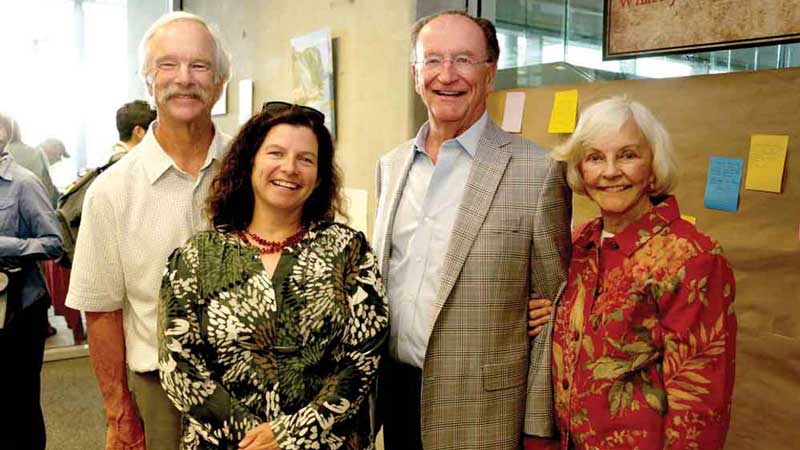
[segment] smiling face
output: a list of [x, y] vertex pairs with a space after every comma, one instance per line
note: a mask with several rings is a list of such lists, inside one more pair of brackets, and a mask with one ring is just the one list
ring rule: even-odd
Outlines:
[[318, 184], [318, 143], [314, 133], [309, 127], [286, 124], [280, 124], [271, 128], [257, 152], [254, 159], [251, 181], [255, 199], [253, 217], [263, 214], [278, 214], [300, 223], [305, 203]]
[[652, 168], [653, 155], [650, 145], [634, 120], [630, 119], [615, 133], [610, 133], [588, 144], [578, 167], [582, 177], [587, 195], [599, 206], [605, 223], [615, 225], [608, 231], [615, 232], [620, 231], [629, 224], [637, 220], [652, 207], [648, 193], [650, 184], [655, 180]]
[[191, 20], [177, 20], [167, 24], [155, 33], [149, 42], [149, 70], [147, 85], [148, 91], [155, 100], [160, 122], [172, 122], [189, 123], [201, 120], [210, 120], [210, 111], [221, 92], [222, 82], [216, 79], [214, 66], [215, 46], [212, 36], [202, 24]]
[[457, 70], [451, 62], [445, 62], [433, 71], [418, 62], [434, 57], [453, 60], [459, 57], [466, 57], [473, 61], [487, 61], [487, 44], [482, 29], [469, 18], [457, 15], [443, 15], [432, 20], [420, 30], [415, 47], [415, 59], [418, 63], [412, 65], [412, 74], [415, 80], [415, 89], [428, 109], [429, 120], [434, 128], [445, 128], [453, 130], [453, 136], [460, 135], [479, 119], [485, 110], [487, 97], [492, 88], [496, 72], [496, 63], [483, 62]]

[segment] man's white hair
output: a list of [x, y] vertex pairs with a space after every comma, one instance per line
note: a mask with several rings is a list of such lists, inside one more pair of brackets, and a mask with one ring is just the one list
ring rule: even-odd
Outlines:
[[152, 59], [150, 55], [150, 48], [149, 43], [153, 36], [162, 28], [170, 23], [181, 20], [189, 20], [200, 24], [206, 28], [211, 36], [214, 43], [214, 51], [215, 55], [213, 63], [214, 65], [215, 82], [224, 84], [229, 81], [231, 74], [231, 59], [230, 55], [224, 48], [220, 34], [216, 28], [208, 23], [201, 17], [193, 14], [181, 11], [177, 11], [163, 15], [155, 22], [150, 27], [145, 33], [140, 42], [138, 50], [140, 68], [139, 73], [142, 79], [146, 82], [150, 82], [152, 75]]

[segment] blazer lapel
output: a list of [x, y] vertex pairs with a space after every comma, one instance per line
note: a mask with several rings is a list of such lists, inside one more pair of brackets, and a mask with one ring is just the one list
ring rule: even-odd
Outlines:
[[382, 274], [388, 274], [390, 257], [391, 255], [392, 233], [396, 213], [402, 194], [414, 157], [413, 143], [411, 143], [405, 151], [398, 152], [389, 159], [386, 176], [389, 183], [394, 183], [387, 186], [388, 190], [385, 205], [389, 210], [384, 214], [382, 224], [383, 228], [380, 242], [375, 244], [378, 245], [381, 259], [380, 264], [380, 269]]
[[[466, 260], [467, 256], [487, 214], [511, 156], [511, 151], [508, 145], [511, 141], [509, 135], [498, 128], [490, 119], [482, 135], [474, 158], [461, 203], [456, 217], [442, 269], [441, 279], [434, 305], [434, 313], [436, 318], [450, 294]], [[433, 319], [431, 326], [437, 321]]]

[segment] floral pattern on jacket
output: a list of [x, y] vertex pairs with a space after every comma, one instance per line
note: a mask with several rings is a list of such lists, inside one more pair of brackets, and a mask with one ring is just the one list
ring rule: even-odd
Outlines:
[[281, 449], [374, 449], [367, 397], [372, 391], [379, 361], [388, 331], [388, 310], [376, 261], [363, 234], [339, 224], [324, 223], [312, 225], [302, 241], [284, 249], [273, 276], [264, 271], [257, 248], [240, 245], [238, 237], [214, 231], [198, 234], [171, 255], [162, 284], [160, 312], [159, 355], [161, 382], [168, 396], [184, 415], [182, 449], [236, 449], [247, 431], [263, 423], [269, 423]]
[[673, 449], [712, 450], [722, 448], [728, 428], [734, 377], [736, 322], [732, 304], [735, 293], [734, 276], [718, 244], [681, 218], [676, 200], [669, 196], [638, 220], [613, 237], [601, 241], [602, 221], [598, 218], [580, 229], [574, 241], [567, 290], [557, 306], [553, 341], [553, 373], [557, 418], [563, 449], [567, 449], [571, 441], [577, 449], [636, 449], [640, 450]]

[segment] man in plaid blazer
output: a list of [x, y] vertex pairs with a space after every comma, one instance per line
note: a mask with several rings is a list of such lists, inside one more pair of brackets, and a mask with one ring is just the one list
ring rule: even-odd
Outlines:
[[386, 450], [517, 450], [526, 436], [551, 436], [553, 427], [550, 376], [550, 326], [531, 342], [526, 333], [526, 306], [528, 297], [555, 298], [565, 278], [570, 250], [570, 195], [561, 165], [550, 160], [546, 152], [529, 141], [500, 130], [486, 115], [486, 99], [493, 86], [499, 49], [493, 25], [489, 21], [450, 11], [421, 19], [412, 30], [414, 86], [428, 109], [428, 120], [416, 137], [381, 158], [377, 173], [379, 202], [373, 242], [385, 277], [390, 306], [392, 333], [379, 385], [378, 410], [384, 424], [384, 441]]

